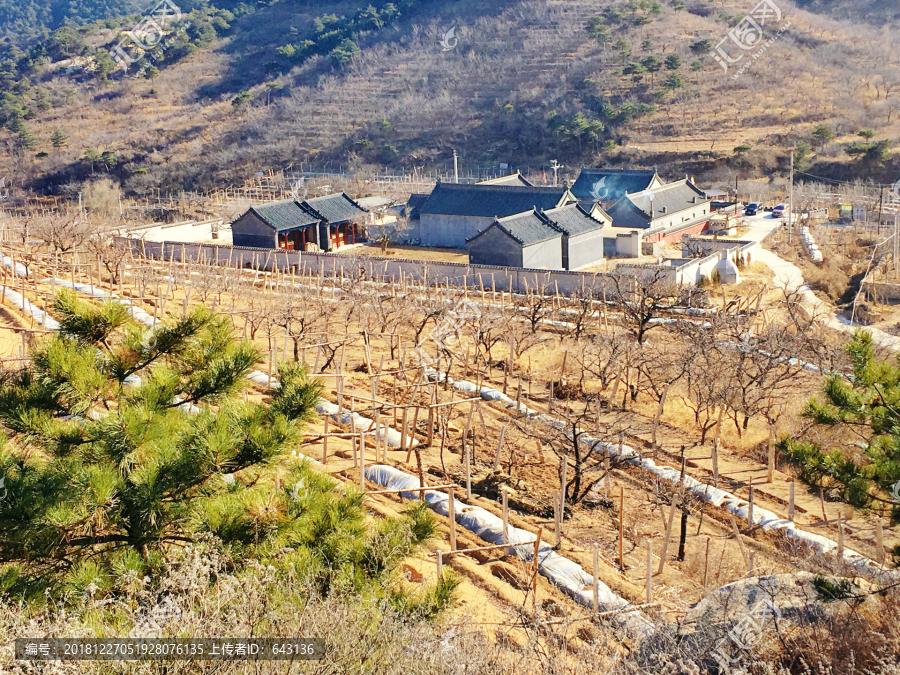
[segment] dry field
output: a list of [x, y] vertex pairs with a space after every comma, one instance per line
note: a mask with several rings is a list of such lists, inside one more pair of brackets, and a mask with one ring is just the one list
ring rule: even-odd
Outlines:
[[[790, 302], [765, 286], [765, 276], [757, 271], [739, 288], [713, 290], [708, 311], [699, 317], [663, 312], [671, 321], [648, 332], [644, 345], [635, 343], [628, 311], [597, 301], [437, 288], [142, 260], [111, 251], [102, 263], [82, 253], [57, 256], [19, 251], [3, 246], [16, 260], [31, 259], [35, 274], [28, 280], [14, 279], [3, 266], [0, 282], [23, 291], [37, 306], [47, 306], [50, 274], [126, 297], [160, 321], [178, 317], [199, 303], [231, 316], [235, 331], [258, 344], [269, 356], [259, 369], [275, 376], [279, 360], [301, 359], [325, 381], [327, 399], [400, 429], [405, 423], [418, 444], [412, 449], [378, 448], [367, 438], [367, 466], [376, 460], [423, 477], [428, 485], [456, 484], [456, 496], [500, 516], [502, 490], [508, 493], [511, 523], [556, 544], [559, 553], [591, 571], [595, 549], [599, 552], [598, 578], [618, 595], [639, 605], [645, 602], [650, 547], [653, 602], [643, 610], [656, 619], [674, 620], [716, 588], [743, 578], [809, 569], [823, 571], [840, 569], [836, 557], [818, 555], [698, 499], [689, 499], [676, 485], [614, 460], [607, 468], [600, 453], [577, 457], [564, 436], [501, 407], [423, 377], [423, 364], [431, 364], [455, 380], [465, 380], [504, 391], [532, 409], [567, 421], [611, 443], [623, 442], [665, 464], [711, 484], [717, 472], [719, 486], [746, 499], [752, 485], [756, 507], [787, 515], [792, 474], [777, 462], [769, 480], [768, 428], [761, 415], [739, 413], [735, 391], [725, 395], [718, 387], [746, 364], [718, 344], [730, 330], [783, 332], [799, 338], [806, 358], [834, 368], [844, 366], [835, 341], [812, 325], [790, 324]], [[514, 617], [531, 602], [529, 573], [517, 559], [493, 550], [446, 556], [443, 562], [465, 578], [456, 612], [512, 644], [525, 644], [529, 635]], [[877, 513], [855, 511], [796, 484], [795, 521], [799, 528], [837, 540], [840, 518], [847, 547], [876, 559], [875, 522], [882, 519], [885, 548], [900, 543], [900, 530]], [[801, 406], [819, 387], [819, 376], [804, 369], [769, 363], [774, 384], [767, 391], [745, 392], [775, 423], [776, 437], [799, 431]], [[297, 452], [325, 462], [322, 469], [348, 484], [360, 485], [360, 467], [350, 427], [319, 419]], [[537, 602], [585, 642], [602, 639], [583, 608], [542, 578], [537, 584]], [[31, 320], [7, 303], [0, 316], [3, 354], [16, 354], [17, 332], [32, 329]], [[407, 578], [413, 582], [435, 577], [435, 558], [426, 556], [406, 561]], [[566, 457], [567, 503], [558, 535], [554, 514], [554, 492], [560, 488], [560, 457]], [[399, 512], [402, 499], [395, 494], [369, 497], [374, 518]], [[457, 526], [457, 548], [478, 548], [485, 542]], [[265, 386], [255, 385], [250, 396], [265, 397]], [[661, 562], [667, 528], [672, 534]], [[449, 554], [448, 538], [438, 548]]]

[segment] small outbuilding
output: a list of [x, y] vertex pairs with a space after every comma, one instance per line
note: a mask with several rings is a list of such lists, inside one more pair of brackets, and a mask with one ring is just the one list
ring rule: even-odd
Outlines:
[[562, 269], [562, 232], [549, 224], [535, 209], [534, 210], [508, 217], [495, 219], [492, 224], [471, 238], [466, 242], [470, 263], [497, 266], [518, 267], [536, 269]]
[[578, 204], [570, 204], [538, 213], [548, 224], [562, 234], [561, 244], [562, 248], [562, 268], [568, 270], [576, 270], [602, 262], [604, 258], [604, 244], [603, 240], [604, 228], [611, 225], [611, 219], [598, 204], [589, 212]]

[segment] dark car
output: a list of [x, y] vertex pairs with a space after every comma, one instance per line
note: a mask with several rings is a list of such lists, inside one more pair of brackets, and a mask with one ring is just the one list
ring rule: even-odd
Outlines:
[[759, 203], [754, 202], [747, 205], [744, 212], [744, 215], [749, 216], [753, 216], [757, 215], [759, 211], [762, 207]]

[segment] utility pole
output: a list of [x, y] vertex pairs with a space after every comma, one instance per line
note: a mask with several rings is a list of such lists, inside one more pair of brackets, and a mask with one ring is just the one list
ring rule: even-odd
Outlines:
[[792, 240], [793, 205], [794, 172], [794, 150], [792, 150], [790, 160], [790, 189], [789, 198], [788, 225], [788, 243], [790, 244]]
[[454, 183], [458, 184], [459, 182], [458, 154], [458, 153], [454, 148], [453, 152], [454, 172]]

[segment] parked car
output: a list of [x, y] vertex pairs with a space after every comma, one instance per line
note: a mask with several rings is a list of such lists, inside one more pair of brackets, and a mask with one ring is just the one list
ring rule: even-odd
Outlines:
[[744, 215], [749, 216], [756, 216], [761, 209], [761, 204], [754, 202], [747, 205], [744, 212]]
[[790, 207], [786, 204], [779, 204], [773, 209], [772, 214], [772, 218], [789, 218], [790, 214]]

